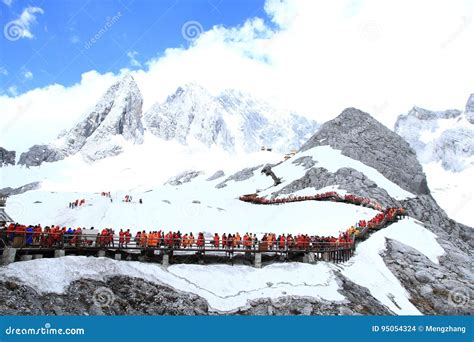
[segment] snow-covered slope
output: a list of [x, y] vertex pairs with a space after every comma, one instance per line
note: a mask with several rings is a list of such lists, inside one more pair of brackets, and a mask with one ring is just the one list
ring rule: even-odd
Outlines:
[[[262, 207], [239, 201], [238, 196], [268, 188], [273, 181], [260, 173], [261, 166], [249, 172], [247, 179], [226, 180], [239, 169], [226, 168], [225, 175], [211, 181], [207, 180], [216, 170], [205, 172], [186, 183], [176, 186], [168, 184], [160, 185], [153, 185], [153, 172], [147, 176], [152, 178], [148, 180], [139, 177], [132, 179], [129, 190], [120, 190], [112, 191], [113, 203], [106, 198], [100, 196], [100, 191], [110, 191], [99, 186], [92, 192], [54, 191], [61, 188], [61, 184], [44, 182], [42, 189], [10, 197], [9, 202], [20, 203], [29, 209], [17, 213], [11, 212], [17, 221], [40, 223], [44, 225], [55, 223], [65, 226], [80, 227], [100, 226], [120, 229], [125, 227], [135, 231], [146, 229], [177, 227], [184, 231], [204, 231], [208, 233], [244, 230], [259, 233], [264, 233], [269, 230], [279, 233], [287, 232], [326, 235], [335, 235], [353, 225], [360, 219], [370, 219], [377, 213], [369, 208], [330, 202], [313, 203], [307, 202], [282, 206], [268, 206]], [[340, 152], [328, 146], [320, 146], [297, 154], [292, 158], [274, 167], [273, 171], [284, 180], [280, 185], [261, 192], [262, 196], [269, 196], [282, 190], [294, 181], [303, 177], [307, 171], [303, 164], [293, 163], [300, 158], [311, 158], [318, 161], [318, 167], [323, 167], [332, 172], [348, 167], [364, 174], [392, 197], [401, 201], [414, 196], [389, 180], [376, 170], [360, 162], [344, 156]], [[275, 154], [258, 153], [258, 159], [261, 165], [275, 162]], [[66, 205], [77, 198], [86, 198], [86, 206], [70, 210]], [[81, 190], [83, 178], [69, 180], [68, 187], [72, 187], [75, 180], [78, 184], [76, 188]], [[126, 194], [132, 195], [135, 200], [131, 203], [121, 202]], [[309, 220], [306, 214], [310, 210], [318, 221]], [[106, 173], [110, 170], [106, 167], [100, 171], [95, 167], [97, 173]], [[142, 206], [137, 202], [140, 197], [144, 200]], [[313, 188], [313, 194], [319, 191]], [[140, 164], [133, 167], [141, 168]]]
[[472, 208], [474, 201], [474, 188], [473, 184], [474, 174], [474, 167], [470, 167], [458, 172], [447, 171], [442, 167], [440, 163], [433, 162], [423, 165], [433, 197], [435, 198], [440, 207], [444, 209], [450, 218], [454, 219], [459, 222], [474, 228], [474, 217], [472, 214]]
[[115, 84], [111, 86], [91, 112], [84, 115], [73, 128], [60, 134], [57, 140], [47, 145], [33, 145], [28, 152], [22, 153], [19, 160], [19, 165], [37, 166], [45, 162], [54, 162], [79, 153], [87, 160], [94, 161], [122, 153], [124, 144], [141, 144], [143, 140], [143, 128], [141, 120], [142, 102], [142, 97], [137, 85], [131, 75], [126, 75]]
[[256, 99], [249, 95], [233, 90], [227, 90], [216, 97], [211, 95], [207, 90], [194, 83], [190, 83], [180, 88], [163, 103], [154, 105], [144, 116], [145, 125], [154, 135], [167, 140], [175, 140], [183, 144], [192, 145], [196, 140], [206, 146], [218, 145], [230, 152], [255, 152], [263, 146], [282, 152], [288, 152], [292, 149], [298, 149], [316, 129], [316, 123], [293, 113], [279, 110], [262, 101]]
[[432, 111], [417, 107], [410, 110], [408, 114], [399, 116], [395, 125], [395, 131], [403, 137], [416, 152], [418, 159], [422, 164], [433, 196], [450, 217], [470, 226], [474, 226], [474, 220], [469, 211], [469, 205], [474, 189], [470, 185], [474, 170], [474, 93], [468, 99], [464, 113], [460, 110]]
[[[193, 265], [176, 265], [165, 268], [157, 265], [134, 262], [120, 262], [103, 258], [68, 257], [57, 260], [45, 259], [19, 263], [0, 270], [0, 275], [4, 278], [16, 278], [40, 292], [63, 293], [72, 282], [83, 278], [101, 280], [120, 275], [143, 278], [152, 282], [163, 283], [181, 291], [194, 293], [206, 299], [212, 310], [226, 312], [247, 306], [249, 300], [260, 298], [275, 298], [293, 296], [312, 297], [339, 302], [347, 300], [339, 291], [339, 286], [336, 280], [337, 267], [329, 263], [321, 262], [315, 265], [293, 263], [269, 265], [261, 270], [246, 266], [212, 265], [205, 266]], [[444, 252], [436, 241], [435, 236], [412, 221], [402, 221], [385, 230], [376, 233], [374, 238], [361, 244], [354, 258], [342, 267], [343, 274], [357, 283], [367, 287], [378, 300], [389, 307], [394, 313], [412, 315], [420, 314], [419, 310], [409, 301], [409, 295], [385, 265], [380, 255], [385, 250], [384, 243], [386, 237], [397, 239], [417, 249], [428, 257], [435, 263]]]
[[[399, 134], [414, 148], [421, 163], [440, 162], [444, 169], [456, 172], [458, 172], [470, 167], [474, 164], [474, 130], [473, 123], [469, 121], [470, 116], [469, 112], [462, 112], [458, 110], [435, 111], [431, 111], [417, 107], [413, 107], [408, 114], [399, 116], [395, 125], [395, 131]], [[465, 109], [470, 109], [469, 101]]]
[[[212, 150], [196, 148], [199, 153], [184, 154], [189, 148], [172, 139], [167, 141], [154, 137], [157, 146], [166, 146], [165, 155], [146, 159], [137, 151], [146, 146], [128, 146], [121, 155], [88, 165], [75, 156], [34, 170], [35, 176], [43, 174], [42, 188], [13, 196], [8, 200], [7, 210], [19, 223], [70, 226], [140, 230], [177, 230], [196, 233], [203, 230], [209, 238], [212, 233], [253, 232], [260, 238], [266, 232], [336, 236], [360, 220], [372, 218], [378, 211], [365, 207], [336, 202], [309, 201], [263, 206], [240, 201], [238, 196], [259, 191], [260, 196], [271, 198], [300, 194], [315, 194], [333, 190], [370, 198], [385, 206], [404, 206], [411, 217], [376, 233], [357, 246], [356, 254], [348, 263], [337, 265], [321, 262], [316, 265], [287, 264], [267, 266], [260, 271], [249, 267], [177, 265], [164, 269], [156, 265], [77, 257], [54, 260], [36, 260], [13, 265], [0, 270], [1, 277], [10, 279], [17, 278], [35, 288], [42, 282], [51, 283], [48, 291], [62, 292], [73, 280], [85, 278], [101, 280], [116, 274], [139, 277], [155, 283], [166, 284], [180, 291], [195, 293], [206, 299], [212, 310], [225, 311], [238, 309], [256, 298], [267, 297], [272, 299], [291, 296], [308, 297], [339, 303], [360, 301], [344, 294], [342, 282], [348, 280], [369, 290], [360, 296], [373, 298], [381, 306], [397, 314], [441, 313], [452, 312], [444, 291], [427, 291], [425, 284], [409, 274], [421, 271], [444, 276], [433, 282], [440, 286], [468, 286], [472, 273], [461, 260], [468, 259], [467, 228], [450, 220], [432, 199], [422, 169], [413, 151], [403, 139], [377, 122], [368, 114], [352, 108], [326, 124], [293, 156], [284, 162], [281, 154], [262, 152], [251, 154], [213, 154]], [[419, 263], [416, 269], [404, 268], [401, 274], [394, 272], [386, 258], [404, 253], [414, 257]], [[166, 172], [160, 174], [160, 164], [173, 154], [178, 162], [177, 176], [166, 183]], [[9, 166], [2, 169], [7, 179], [18, 181], [25, 178], [30, 170]], [[272, 186], [273, 180], [260, 172], [265, 164], [271, 164], [273, 172], [283, 180], [278, 186]], [[414, 302], [413, 288], [426, 301], [436, 301], [436, 307]], [[68, 208], [68, 202], [84, 198], [86, 205], [73, 209]], [[389, 241], [397, 241], [405, 250], [388, 249]], [[100, 191], [111, 191], [113, 201], [100, 195]], [[414, 280], [409, 289], [401, 280], [406, 277]], [[126, 194], [134, 196], [131, 204], [121, 201]], [[46, 279], [43, 271], [52, 268], [54, 273]]]

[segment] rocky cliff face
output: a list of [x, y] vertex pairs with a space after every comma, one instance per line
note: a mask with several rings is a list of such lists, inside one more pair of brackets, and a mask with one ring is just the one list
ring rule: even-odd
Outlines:
[[323, 124], [316, 134], [311, 137], [300, 149], [304, 151], [316, 146], [329, 145], [334, 148], [342, 151], [342, 154], [359, 161], [378, 170], [387, 178], [404, 189], [415, 194], [425, 194], [429, 193], [425, 176], [413, 150], [400, 136], [390, 130], [366, 113], [354, 108], [347, 108], [338, 117]]
[[395, 131], [403, 137], [417, 153], [418, 158], [422, 163], [441, 162], [444, 169], [457, 172], [461, 171], [471, 166], [474, 153], [474, 94], [468, 99], [464, 114], [462, 111], [453, 109], [442, 111], [431, 111], [415, 106], [405, 115], [400, 115], [395, 124]]
[[119, 154], [123, 150], [122, 146], [124, 142], [139, 144], [143, 142], [143, 128], [141, 120], [142, 112], [142, 96], [132, 76], [127, 75], [108, 89], [92, 111], [84, 116], [72, 129], [61, 134], [56, 141], [47, 145], [35, 145], [20, 156], [19, 164], [27, 166], [38, 166], [45, 162], [54, 162], [79, 153], [86, 159], [92, 161]]
[[333, 302], [314, 298], [284, 297], [275, 301], [268, 299], [258, 299], [249, 302], [247, 306], [236, 311], [223, 313], [209, 311], [208, 304], [206, 300], [196, 295], [178, 291], [170, 287], [153, 283], [137, 278], [118, 276], [110, 278], [105, 281], [99, 281], [84, 279], [71, 283], [64, 294], [44, 294], [40, 295], [31, 287], [10, 280], [6, 281], [0, 281], [0, 311], [6, 315], [184, 315], [188, 316], [197, 315], [214, 315], [223, 314], [246, 315], [342, 315], [362, 314], [371, 315], [389, 315], [394, 314], [371, 295], [367, 289], [360, 287], [338, 273], [338, 282], [341, 288], [340, 292], [348, 299], [340, 302]]
[[317, 127], [316, 123], [305, 118], [289, 112], [278, 110], [266, 103], [255, 99], [249, 95], [233, 90], [228, 90], [216, 97], [211, 95], [207, 90], [196, 84], [192, 83], [180, 88], [162, 104], [156, 104], [144, 115], [145, 126], [155, 135], [166, 140], [175, 140], [183, 144], [192, 144], [197, 141], [207, 146], [217, 145], [230, 152], [240, 151], [247, 152], [257, 151], [263, 146], [269, 147], [282, 152], [288, 152], [293, 148], [299, 147]]
[[[465, 113], [470, 113], [470, 114], [474, 113], [474, 94], [471, 94], [466, 104], [465, 111]], [[474, 124], [474, 122], [470, 120], [471, 124]]]
[[1, 147], [0, 148], [0, 167], [10, 165], [15, 165], [16, 152], [14, 151], [9, 151]]
[[[366, 176], [350, 168], [342, 168], [333, 174], [318, 166], [316, 161], [308, 157], [297, 159], [293, 163], [305, 165], [307, 172], [303, 177], [294, 181], [272, 195], [288, 194], [307, 188], [319, 189], [329, 185], [337, 185], [341, 188], [359, 196], [366, 196], [374, 199], [386, 206], [403, 206], [410, 216], [419, 220], [428, 229], [437, 235], [438, 242], [446, 252], [440, 260], [439, 264], [435, 264], [419, 252], [396, 241], [387, 240], [387, 251], [383, 256], [386, 264], [410, 293], [414, 304], [424, 314], [470, 314], [474, 307], [472, 300], [474, 292], [472, 267], [473, 259], [471, 250], [474, 246], [472, 235], [472, 228], [458, 223], [448, 217], [431, 196], [420, 164], [417, 160], [413, 151], [402, 138], [377, 122], [367, 114], [352, 108], [346, 110], [337, 118], [328, 122], [303, 146], [302, 150], [325, 144], [341, 150], [347, 155], [377, 169], [387, 178], [415, 194], [415, 198], [397, 201]], [[457, 296], [460, 305], [450, 296]]]

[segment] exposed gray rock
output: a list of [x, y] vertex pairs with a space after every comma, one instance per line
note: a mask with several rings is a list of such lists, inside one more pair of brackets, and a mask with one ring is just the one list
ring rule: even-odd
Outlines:
[[306, 169], [308, 169], [314, 166], [317, 162], [318, 161], [314, 161], [312, 157], [308, 156], [303, 156], [305, 157], [301, 157], [291, 162], [294, 164], [299, 166], [300, 165], [304, 167]]
[[164, 183], [167, 184], [175, 186], [178, 186], [191, 181], [203, 173], [204, 172], [200, 171], [188, 170], [190, 171], [185, 171], [171, 178]]
[[[462, 309], [446, 306], [446, 288], [455, 288], [464, 284], [473, 283], [473, 263], [472, 250], [474, 243], [472, 228], [458, 223], [448, 217], [429, 193], [421, 166], [414, 156], [413, 152], [399, 136], [390, 132], [366, 114], [354, 109], [344, 111], [339, 117], [323, 125], [320, 131], [301, 149], [304, 150], [322, 144], [328, 144], [354, 159], [359, 160], [375, 168], [395, 183], [416, 194], [416, 198], [398, 201], [390, 197], [388, 193], [362, 174], [350, 168], [342, 168], [333, 174], [323, 168], [311, 167], [302, 178], [294, 181], [271, 195], [289, 194], [308, 187], [318, 189], [330, 185], [339, 185], [339, 187], [357, 195], [371, 198], [386, 206], [403, 206], [407, 211], [408, 215], [422, 222], [425, 227], [436, 234], [438, 242], [445, 251], [437, 267], [424, 256], [399, 242], [391, 242], [391, 248], [384, 257], [393, 272], [411, 294], [413, 303], [423, 312], [431, 314], [451, 314], [472, 311], [472, 307]], [[399, 176], [386, 169], [391, 167]], [[457, 116], [457, 111], [445, 115]], [[399, 154], [403, 161], [392, 155]], [[400, 267], [393, 266], [396, 261]], [[472, 286], [467, 288], [472, 292]]]
[[233, 90], [225, 90], [218, 96], [213, 96], [206, 89], [195, 83], [190, 83], [178, 88], [174, 94], [168, 97], [164, 103], [155, 103], [144, 116], [144, 122], [151, 133], [165, 140], [174, 140], [184, 144], [189, 144], [196, 140], [207, 146], [219, 146], [228, 151], [238, 151], [253, 152], [257, 151], [263, 146], [282, 152], [287, 152], [293, 148], [298, 148], [317, 128], [317, 123], [306, 118], [287, 111], [278, 110], [264, 101], [259, 100], [250, 95]]
[[0, 193], [7, 196], [19, 195], [28, 191], [39, 189], [41, 185], [41, 182], [33, 182], [28, 184], [27, 184], [17, 188], [14, 188], [8, 187], [0, 189]]
[[429, 191], [423, 170], [416, 157], [415, 153], [406, 141], [366, 113], [354, 108], [347, 108], [338, 117], [323, 124], [315, 135], [314, 135], [300, 148], [301, 152], [317, 146], [329, 145], [333, 148], [341, 150], [343, 155], [350, 157], [376, 169], [388, 179], [397, 184], [404, 189], [415, 194], [427, 194]]
[[[474, 113], [474, 94], [471, 94], [466, 104], [465, 111], [467, 113]], [[473, 123], [472, 121], [471, 123]]]
[[125, 140], [134, 144], [142, 144], [144, 131], [141, 120], [142, 112], [142, 96], [135, 81], [131, 75], [126, 75], [109, 88], [99, 101], [91, 112], [86, 114], [71, 130], [63, 132], [58, 136], [58, 140], [55, 144], [35, 145], [20, 156], [19, 164], [27, 166], [38, 166], [45, 162], [54, 162], [76, 154], [80, 152], [86, 160], [93, 161], [122, 153], [122, 147], [114, 137], [119, 135]]
[[466, 278], [464, 272], [458, 268], [453, 266], [452, 262], [445, 259], [441, 261], [439, 265], [434, 263], [425, 256], [416, 250], [397, 241], [388, 239], [387, 242], [387, 249], [383, 257], [388, 267], [396, 276], [405, 288], [410, 294], [410, 300], [423, 314], [432, 315], [471, 315], [474, 311], [474, 287], [472, 279]]
[[[117, 276], [109, 279], [105, 282], [83, 279], [71, 283], [64, 294], [39, 294], [30, 287], [18, 284], [10, 280], [6, 282], [0, 280], [0, 311], [5, 315], [204, 315], [208, 313], [208, 306], [206, 301], [196, 295], [179, 292], [169, 287], [151, 283], [138, 278]], [[106, 290], [104, 301], [98, 300], [98, 296], [93, 294], [98, 290]]]
[[225, 175], [224, 171], [220, 170], [216, 171], [213, 175], [206, 179], [208, 181], [212, 181], [224, 176]]
[[[401, 135], [410, 145], [416, 152], [420, 163], [441, 162], [444, 169], [457, 172], [464, 170], [473, 165], [469, 161], [470, 157], [474, 155], [474, 127], [472, 126], [474, 113], [470, 112], [472, 99], [470, 98], [466, 106], [465, 114], [458, 110], [432, 111], [415, 106], [405, 115], [400, 115], [395, 124], [395, 132]], [[464, 118], [469, 122], [465, 122]]]
[[24, 165], [27, 167], [36, 166], [40, 166], [44, 162], [53, 162], [61, 160], [67, 156], [64, 153], [53, 147], [49, 145], [33, 145], [28, 151], [21, 154], [18, 163], [20, 165]]
[[232, 181], [232, 180], [237, 182], [246, 180], [254, 176], [254, 171], [261, 168], [264, 165], [258, 165], [258, 166], [242, 169], [244, 170], [239, 171], [225, 179], [224, 181], [220, 183], [215, 186], [217, 188], [222, 188], [227, 186], [226, 182]]
[[0, 167], [6, 166], [9, 165], [15, 165], [16, 153], [15, 151], [9, 151], [1, 147], [0, 148]]
[[352, 168], [342, 168], [334, 173], [329, 172], [326, 168], [311, 167], [302, 178], [294, 181], [277, 192], [273, 193], [272, 197], [285, 194], [290, 194], [306, 188], [315, 188], [315, 191], [328, 186], [336, 185], [352, 194], [363, 197], [367, 197], [375, 200], [383, 206], [388, 207], [398, 206], [398, 202], [389, 196], [385, 189], [380, 188], [371, 180], [362, 173]]
[[[111, 277], [104, 282], [87, 279], [81, 279], [70, 284], [64, 294], [39, 294], [33, 288], [10, 279], [0, 282], [0, 311], [5, 315], [209, 315], [224, 314], [247, 315], [337, 315], [341, 314], [352, 315], [358, 314], [373, 315], [389, 315], [393, 313], [370, 294], [368, 290], [355, 284], [337, 272], [337, 281], [341, 287], [339, 291], [348, 299], [338, 302], [332, 302], [315, 298], [291, 296], [272, 300], [265, 298], [250, 301], [246, 307], [229, 313], [210, 312], [206, 300], [194, 294], [184, 293], [164, 285], [155, 284], [141, 279], [121, 276]], [[100, 290], [103, 294], [103, 300], [97, 295]]]
[[239, 309], [235, 314], [244, 315], [344, 315], [393, 315], [393, 312], [373, 297], [367, 289], [356, 284], [337, 272], [336, 279], [340, 287], [339, 292], [347, 298], [340, 302], [334, 302], [310, 297], [284, 296], [274, 299], [262, 298], [250, 301], [247, 307]]

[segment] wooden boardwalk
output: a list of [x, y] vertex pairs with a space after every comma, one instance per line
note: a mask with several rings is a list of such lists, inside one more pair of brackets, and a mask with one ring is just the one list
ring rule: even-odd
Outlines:
[[252, 264], [256, 267], [262, 267], [262, 261], [300, 261], [310, 263], [321, 261], [338, 263], [348, 261], [355, 251], [357, 242], [366, 239], [371, 232], [381, 229], [406, 216], [403, 208], [396, 208], [384, 209], [378, 204], [368, 199], [350, 195], [341, 196], [334, 192], [312, 196], [296, 197], [292, 196], [282, 199], [269, 199], [261, 198], [254, 194], [241, 196], [239, 200], [259, 205], [280, 205], [291, 202], [310, 201], [330, 201], [343, 202], [356, 205], [366, 206], [379, 211], [383, 218], [374, 222], [370, 221], [350, 237], [351, 242], [323, 242], [312, 239], [299, 245], [293, 245], [281, 244], [277, 241], [269, 245], [267, 242], [252, 243], [249, 247], [242, 242], [238, 245], [230, 246], [215, 245], [212, 239], [205, 240], [202, 246], [194, 245], [185, 247], [178, 241], [174, 244], [138, 245], [134, 241], [125, 245], [119, 244], [119, 238], [115, 236], [110, 242], [99, 235], [88, 235], [84, 233], [70, 236], [61, 233], [52, 239], [52, 232], [44, 232], [39, 236], [35, 236], [32, 243], [25, 245], [26, 236], [18, 236], [18, 232], [11, 243], [3, 230], [4, 235], [0, 237], [0, 252], [2, 256], [1, 263], [6, 264], [19, 260], [28, 260], [45, 257], [59, 257], [69, 255], [77, 255], [107, 257], [112, 257], [118, 260], [131, 260], [159, 262], [166, 266], [172, 263], [229, 263], [240, 262], [244, 264]]

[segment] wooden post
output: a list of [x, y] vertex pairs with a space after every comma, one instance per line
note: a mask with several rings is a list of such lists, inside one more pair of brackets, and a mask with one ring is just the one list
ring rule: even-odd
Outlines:
[[28, 261], [32, 260], [33, 256], [31, 255], [23, 255], [20, 257], [20, 261]]
[[15, 261], [16, 253], [16, 248], [6, 247], [5, 247], [3, 251], [2, 257], [1, 261], [3, 265], [7, 265], [14, 262]]
[[260, 253], [255, 253], [254, 266], [256, 268], [261, 268], [262, 266], [262, 254]]
[[64, 257], [65, 255], [65, 250], [55, 250], [54, 252], [54, 256], [55, 258]]
[[162, 266], [164, 267], [168, 267], [169, 265], [169, 254], [165, 253], [164, 255], [163, 253]]

